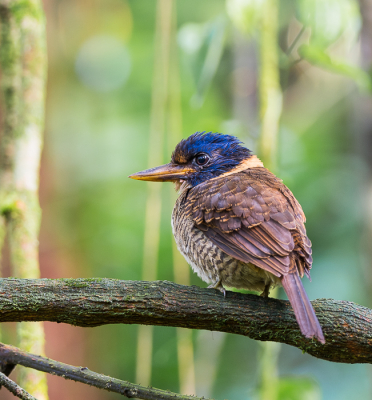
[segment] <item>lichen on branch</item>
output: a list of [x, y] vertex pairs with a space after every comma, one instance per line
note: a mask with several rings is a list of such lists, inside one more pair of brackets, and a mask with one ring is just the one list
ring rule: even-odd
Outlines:
[[256, 295], [228, 292], [225, 299], [217, 290], [178, 285], [174, 283], [163, 281], [148, 282], [144, 281], [124, 281], [108, 279], [31, 279], [0, 279], [0, 322], [31, 321], [48, 321], [61, 322], [83, 327], [91, 327], [116, 323], [155, 325], [211, 330], [243, 335], [256, 340], [280, 342], [294, 346], [318, 358], [334, 362], [349, 363], [372, 363], [372, 310], [351, 302], [328, 299], [319, 299], [312, 302], [326, 339], [325, 345], [302, 336], [291, 307], [288, 301], [261, 297]]

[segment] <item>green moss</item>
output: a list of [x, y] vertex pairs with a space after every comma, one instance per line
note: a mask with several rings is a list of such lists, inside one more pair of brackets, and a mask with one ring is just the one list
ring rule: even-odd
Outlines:
[[63, 278], [57, 280], [62, 282], [67, 286], [77, 288], [81, 288], [88, 287], [89, 285], [89, 283], [82, 279], [73, 279]]
[[84, 278], [84, 281], [91, 283], [97, 282], [101, 282], [105, 279], [103, 278]]
[[71, 287], [80, 288], [88, 287], [93, 283], [98, 283], [102, 282], [105, 278], [81, 278], [77, 279], [69, 278], [61, 278], [56, 280], [63, 283], [67, 286]]

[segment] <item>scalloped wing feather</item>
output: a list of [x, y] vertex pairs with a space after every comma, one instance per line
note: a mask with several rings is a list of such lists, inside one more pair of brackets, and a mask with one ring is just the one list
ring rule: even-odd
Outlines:
[[[289, 189], [278, 178], [265, 168], [254, 168], [226, 176], [212, 179], [189, 190], [184, 205], [185, 213], [192, 218], [197, 227], [205, 232], [207, 237], [226, 253], [244, 262], [251, 263], [274, 274], [279, 277], [288, 274], [295, 267], [302, 278], [305, 273], [308, 277], [312, 262], [311, 253], [311, 243], [307, 236], [304, 224], [305, 217], [301, 207]], [[296, 263], [291, 262], [291, 258], [295, 258]]]

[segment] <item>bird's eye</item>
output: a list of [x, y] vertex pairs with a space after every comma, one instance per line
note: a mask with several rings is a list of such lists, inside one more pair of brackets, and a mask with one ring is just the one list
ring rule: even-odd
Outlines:
[[195, 162], [200, 166], [202, 166], [206, 164], [209, 160], [209, 156], [206, 154], [203, 153], [198, 155], [195, 158]]

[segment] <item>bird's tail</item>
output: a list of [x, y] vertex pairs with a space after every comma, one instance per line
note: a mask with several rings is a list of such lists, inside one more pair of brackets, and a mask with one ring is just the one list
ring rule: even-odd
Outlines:
[[293, 273], [290, 273], [282, 277], [281, 282], [292, 306], [301, 331], [304, 336], [308, 338], [315, 337], [320, 342], [324, 344], [325, 342], [324, 336], [321, 327], [317, 318], [297, 272]]

